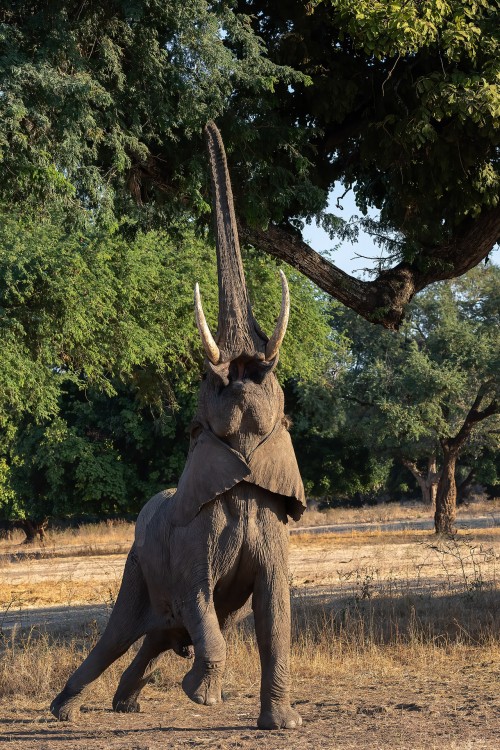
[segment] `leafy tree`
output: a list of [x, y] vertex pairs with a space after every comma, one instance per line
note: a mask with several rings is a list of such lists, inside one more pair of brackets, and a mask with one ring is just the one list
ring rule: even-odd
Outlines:
[[[46, 517], [80, 514], [106, 515], [136, 512], [149, 494], [176, 483], [183, 467], [187, 446], [187, 429], [195, 404], [203, 352], [194, 320], [192, 297], [195, 280], [199, 281], [209, 322], [215, 327], [217, 304], [217, 275], [214, 249], [184, 226], [172, 237], [160, 231], [140, 232], [126, 221], [120, 225], [93, 224], [85, 231], [68, 231], [59, 213], [38, 221], [3, 211], [0, 227], [0, 328], [5, 345], [0, 366], [0, 508], [2, 517], [22, 520], [32, 535], [41, 530]], [[326, 314], [330, 304], [303, 276], [289, 273], [292, 305], [288, 334], [279, 365], [280, 378], [314, 382], [328, 368], [336, 350]], [[265, 330], [273, 330], [281, 292], [276, 263], [249, 252], [246, 261], [250, 292], [256, 301], [255, 311]]]
[[[208, 220], [208, 182], [200, 129], [209, 118], [218, 118], [228, 149], [242, 236], [256, 248], [278, 256], [309, 276], [323, 289], [370, 320], [396, 329], [412, 296], [433, 281], [458, 276], [487, 256], [500, 234], [500, 207], [498, 203], [499, 27], [498, 6], [490, 0], [400, 0], [389, 4], [370, 0], [287, 0], [279, 4], [265, 0], [238, 0], [234, 3], [122, 0], [97, 3], [92, 0], [16, 0], [1, 7], [0, 106], [1, 188], [4, 199], [39, 203], [57, 199], [74, 209], [78, 204], [141, 217], [141, 222], [172, 222], [185, 213], [202, 221]], [[326, 211], [327, 196], [338, 180], [354, 191], [363, 224], [388, 248], [392, 268], [381, 268], [376, 279], [364, 282], [346, 275], [301, 240], [302, 225], [318, 217], [333, 236], [355, 237], [358, 226]], [[381, 210], [378, 222], [366, 217], [368, 206]]]
[[[483, 450], [498, 452], [500, 428], [500, 327], [500, 268], [492, 266], [485, 269], [477, 269], [455, 282], [432, 286], [416, 298], [411, 307], [409, 316], [400, 333], [392, 334], [379, 330], [377, 337], [363, 321], [345, 316], [336, 322], [355, 341], [354, 360], [345, 381], [345, 397], [351, 405], [350, 417], [360, 433], [367, 432], [373, 442], [401, 459], [412, 472], [431, 484], [437, 481], [435, 523], [437, 532], [452, 532], [456, 510], [456, 463], [464, 451], [478, 460]], [[426, 460], [428, 472], [434, 476], [426, 476], [417, 466], [422, 459]], [[440, 457], [440, 471], [436, 470], [436, 457]]]

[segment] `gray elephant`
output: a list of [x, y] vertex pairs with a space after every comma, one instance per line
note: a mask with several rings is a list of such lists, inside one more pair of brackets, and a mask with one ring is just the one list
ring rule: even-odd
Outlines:
[[261, 710], [257, 725], [264, 729], [296, 728], [302, 720], [290, 704], [289, 665], [290, 637], [290, 602], [288, 578], [288, 516], [298, 520], [305, 507], [304, 492], [285, 418], [283, 392], [273, 372], [286, 329], [289, 310], [288, 287], [282, 273], [282, 310], [270, 340], [259, 328], [250, 308], [239, 248], [230, 183], [222, 140], [216, 126], [210, 122], [205, 129], [212, 174], [219, 284], [218, 332], [213, 338], [205, 319], [197, 285], [195, 289], [195, 316], [206, 354], [205, 369], [197, 412], [192, 425], [188, 459], [176, 491], [164, 491], [146, 503], [137, 520], [134, 543], [127, 560], [117, 600], [103, 636], [52, 703], [51, 711], [60, 721], [74, 718], [82, 701], [84, 689], [143, 635], [141, 648], [122, 676], [112, 703], [115, 711], [132, 712], [139, 711], [138, 697], [158, 656], [167, 649], [195, 658], [181, 685], [187, 696], [197, 703], [211, 705], [221, 700], [221, 686], [226, 656], [224, 625], [251, 597], [261, 664]]

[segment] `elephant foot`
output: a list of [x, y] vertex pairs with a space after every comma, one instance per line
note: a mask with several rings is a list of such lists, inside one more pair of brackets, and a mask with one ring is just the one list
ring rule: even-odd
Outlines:
[[80, 709], [81, 700], [79, 695], [75, 696], [68, 696], [65, 688], [52, 702], [50, 708], [51, 713], [60, 721], [75, 721], [78, 717]]
[[187, 696], [195, 703], [205, 705], [213, 705], [222, 701], [221, 688], [221, 684], [223, 668], [220, 664], [212, 663], [207, 663], [197, 664], [195, 660], [192, 668], [185, 676], [182, 682], [182, 687]]
[[113, 711], [120, 713], [140, 713], [140, 703], [136, 700], [132, 699], [130, 700], [113, 700]]
[[289, 706], [274, 706], [269, 709], [262, 710], [257, 723], [259, 729], [273, 730], [274, 729], [294, 729], [302, 725], [302, 720], [298, 712]]

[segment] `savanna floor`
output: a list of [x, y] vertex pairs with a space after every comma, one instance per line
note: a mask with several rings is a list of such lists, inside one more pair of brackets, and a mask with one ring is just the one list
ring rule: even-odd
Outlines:
[[298, 534], [291, 537], [290, 577], [293, 609], [292, 700], [303, 717], [303, 726], [295, 731], [262, 732], [255, 728], [259, 709], [259, 664], [250, 615], [230, 633], [224, 703], [211, 708], [194, 705], [184, 695], [179, 685], [188, 663], [172, 654], [164, 654], [152, 682], [144, 691], [139, 715], [114, 714], [109, 707], [115, 686], [131, 655], [127, 654], [90, 688], [78, 723], [60, 724], [47, 711], [51, 699], [94, 642], [108, 615], [118, 587], [131, 528], [86, 528], [84, 539], [72, 532], [26, 555], [21, 547], [0, 543], [0, 744], [20, 750], [137, 750], [192, 747], [227, 748], [404, 748], [409, 750], [496, 749], [500, 746], [500, 526], [460, 532], [454, 539], [438, 540], [427, 531], [381, 531], [371, 526], [349, 534]]

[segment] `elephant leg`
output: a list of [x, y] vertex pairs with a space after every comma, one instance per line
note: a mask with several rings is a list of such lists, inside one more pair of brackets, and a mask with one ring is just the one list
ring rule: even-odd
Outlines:
[[141, 711], [138, 701], [139, 694], [150, 679], [155, 665], [160, 654], [171, 647], [168, 639], [164, 633], [151, 633], [146, 635], [144, 642], [130, 665], [123, 673], [113, 700], [113, 709], [118, 712], [132, 713]]
[[147, 634], [135, 658], [123, 674], [113, 699], [113, 708], [116, 712], [133, 713], [141, 711], [138, 699], [141, 691], [151, 678], [154, 668], [159, 656], [167, 650], [172, 649], [180, 656], [184, 658], [192, 658], [192, 651], [186, 631], [173, 635], [164, 631], [155, 631]]
[[206, 592], [197, 591], [189, 604], [184, 607], [183, 614], [183, 622], [188, 631], [191, 638], [194, 650], [194, 660], [193, 665], [182, 681], [182, 687], [187, 696], [197, 704], [212, 705], [222, 700], [221, 693], [222, 679], [224, 671], [226, 658], [226, 644], [220, 628], [213, 601], [212, 592], [207, 590]]
[[83, 693], [86, 687], [96, 679], [138, 639], [144, 634], [149, 598], [139, 565], [132, 550], [128, 557], [119, 594], [108, 623], [99, 641], [80, 666], [69, 679], [61, 693], [53, 700], [50, 709], [54, 716], [62, 721], [75, 720], [83, 699]]
[[255, 582], [252, 604], [254, 613], [255, 626], [261, 664], [261, 710], [257, 726], [262, 729], [292, 729], [302, 724], [301, 716], [290, 706], [290, 631], [291, 627], [289, 586], [286, 576], [287, 564], [268, 567], [259, 573]]

